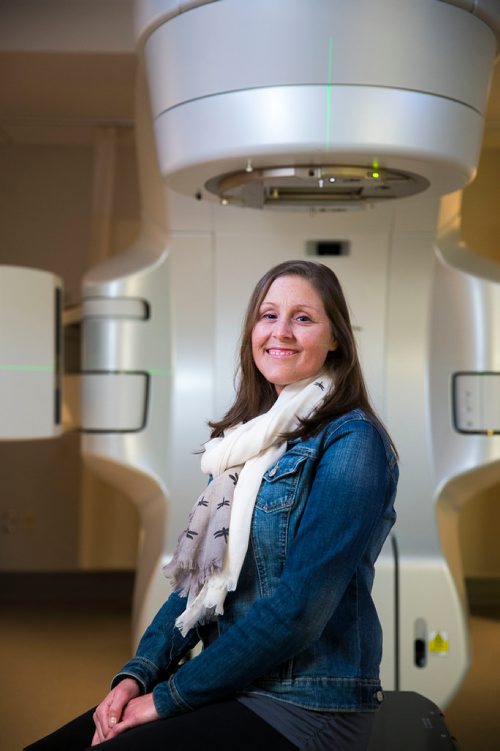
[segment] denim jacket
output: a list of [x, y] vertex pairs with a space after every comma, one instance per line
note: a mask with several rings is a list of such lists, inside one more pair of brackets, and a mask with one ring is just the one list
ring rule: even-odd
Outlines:
[[[397, 462], [383, 429], [359, 408], [329, 422], [315, 437], [289, 442], [286, 453], [264, 475], [255, 504], [249, 546], [236, 591], [227, 595], [223, 614], [217, 621], [218, 638], [206, 641], [207, 627], [193, 628], [184, 638], [174, 624], [177, 616], [185, 609], [186, 600], [173, 592], [142, 637], [135, 655], [113, 680], [113, 686], [126, 676], [136, 678], [145, 693], [152, 691], [156, 709], [163, 718], [183, 713], [225, 697], [244, 693], [267, 695], [307, 708], [325, 711], [373, 711], [382, 699], [379, 674], [382, 645], [381, 628], [370, 593], [374, 576], [374, 562], [395, 519], [394, 503], [398, 474]], [[178, 663], [201, 638], [205, 648], [193, 659]]]

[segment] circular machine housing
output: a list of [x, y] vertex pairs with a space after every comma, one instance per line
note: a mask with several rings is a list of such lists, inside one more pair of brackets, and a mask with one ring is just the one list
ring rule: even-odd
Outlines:
[[[496, 52], [495, 34], [485, 22], [460, 8], [435, 0], [313, 0], [217, 0], [179, 3], [172, 0], [138, 0], [136, 19], [138, 44], [145, 58], [161, 173], [172, 188], [184, 194], [254, 207], [357, 206], [427, 190], [439, 195], [462, 188], [474, 177], [481, 145], [489, 84]], [[361, 191], [341, 189], [343, 179], [362, 171]], [[332, 170], [339, 178], [335, 188], [327, 182]], [[281, 193], [287, 200], [272, 199]], [[380, 179], [369, 175], [379, 170]]]

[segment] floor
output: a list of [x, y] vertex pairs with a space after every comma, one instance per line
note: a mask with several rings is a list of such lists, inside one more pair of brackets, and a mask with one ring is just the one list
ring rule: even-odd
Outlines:
[[0, 613], [0, 664], [3, 681], [0, 696], [0, 751], [20, 751], [24, 746], [49, 732], [99, 702], [107, 693], [111, 676], [128, 658], [130, 650], [130, 621], [128, 608], [97, 603], [93, 605], [72, 602], [66, 609], [45, 603], [28, 604], [16, 602], [9, 608], [2, 606]]
[[446, 721], [449, 728], [458, 740], [460, 751], [499, 751], [500, 747], [500, 608], [483, 608], [473, 614], [470, 619], [472, 658], [471, 668], [455, 699], [445, 712]]
[[[124, 607], [100, 603], [94, 605], [75, 603], [63, 608], [46, 603], [30, 604], [18, 602], [0, 606], [0, 663], [3, 681], [0, 696], [0, 751], [20, 751], [24, 746], [95, 704], [106, 694], [112, 674], [128, 659], [130, 647], [130, 627], [128, 610]], [[500, 745], [500, 610], [476, 613], [471, 618], [473, 665], [453, 704], [445, 710], [446, 724], [458, 740], [460, 751], [498, 751]]]

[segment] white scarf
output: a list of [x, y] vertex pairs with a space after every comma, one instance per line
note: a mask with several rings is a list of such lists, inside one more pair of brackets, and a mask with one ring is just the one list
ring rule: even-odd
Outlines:
[[[314, 377], [302, 380], [285, 387], [269, 411], [226, 432], [224, 436], [212, 439], [206, 445], [201, 461], [201, 469], [206, 474], [213, 475], [214, 483], [226, 472], [225, 487], [227, 491], [227, 475], [234, 479], [234, 493], [230, 507], [230, 518], [227, 545], [220, 565], [212, 564], [200, 583], [198, 571], [194, 579], [198, 581], [198, 587], [191, 581], [185, 586], [183, 594], [188, 594], [186, 609], [175, 623], [184, 636], [198, 622], [202, 623], [223, 612], [224, 601], [228, 592], [235, 590], [249, 543], [251, 521], [257, 494], [264, 474], [285, 453], [287, 444], [280, 436], [294, 430], [299, 426], [300, 420], [308, 417], [318, 408], [334, 386], [330, 377], [322, 372]], [[182, 533], [172, 562], [165, 567], [165, 574], [178, 582], [186, 579], [186, 562], [181, 563], [183, 539], [193, 535], [190, 523], [197, 506], [208, 505], [203, 494], [193, 508], [186, 530]], [[206, 528], [198, 538], [202, 541]]]

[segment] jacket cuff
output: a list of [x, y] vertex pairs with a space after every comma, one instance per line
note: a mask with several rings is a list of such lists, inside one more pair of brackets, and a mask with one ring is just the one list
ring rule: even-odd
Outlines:
[[160, 672], [158, 668], [155, 664], [143, 657], [136, 657], [131, 660], [121, 669], [119, 673], [114, 676], [111, 683], [111, 688], [113, 688], [121, 681], [126, 678], [132, 678], [136, 680], [142, 689], [142, 693], [149, 693], [158, 681]]
[[175, 685], [175, 675], [168, 680], [157, 684], [153, 691], [153, 700], [158, 714], [162, 717], [170, 717], [194, 710], [180, 695]]

